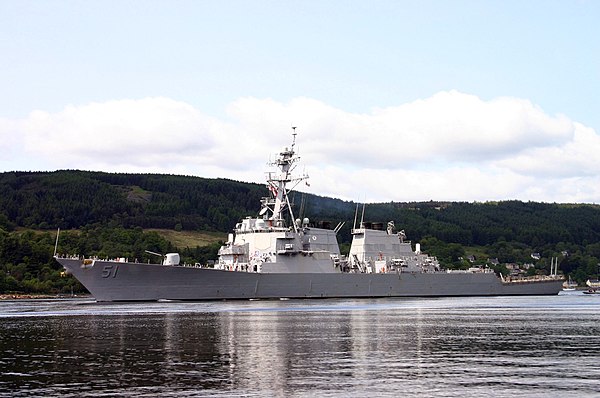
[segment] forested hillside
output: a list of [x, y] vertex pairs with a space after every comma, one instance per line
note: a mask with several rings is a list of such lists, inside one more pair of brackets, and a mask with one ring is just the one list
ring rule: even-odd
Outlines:
[[[46, 291], [72, 289], [72, 278], [58, 279], [59, 267], [51, 258], [56, 228], [65, 231], [59, 249], [65, 252], [92, 255], [143, 257], [144, 249], [162, 252], [176, 249], [158, 234], [144, 231], [149, 228], [184, 230], [219, 231], [225, 236], [241, 218], [258, 212], [260, 199], [268, 193], [263, 185], [238, 182], [229, 180], [154, 174], [122, 174], [76, 171], [51, 172], [11, 172], [0, 175], [0, 292], [8, 290]], [[467, 255], [476, 254], [476, 261], [482, 263], [494, 258], [503, 263], [534, 263], [536, 272], [546, 272], [551, 257], [560, 257], [560, 269], [581, 281], [597, 275], [600, 258], [600, 207], [595, 205], [575, 205], [507, 201], [490, 203], [456, 203], [438, 202], [369, 204], [365, 206], [364, 220], [382, 222], [393, 220], [399, 229], [404, 229], [411, 240], [421, 242], [423, 249], [437, 256], [445, 266], [465, 268]], [[293, 197], [297, 216], [309, 216], [314, 223], [329, 222], [333, 227], [339, 222], [346, 222], [338, 237], [344, 249], [350, 243], [350, 232], [357, 210], [356, 203], [296, 192]], [[210, 247], [177, 248], [187, 262], [203, 262], [216, 256], [217, 245]], [[532, 259], [531, 253], [540, 253], [540, 259]], [[362, 216], [362, 204], [358, 209], [358, 218]]]
[[264, 188], [256, 184], [247, 184], [231, 181], [167, 175], [118, 174], [75, 171], [60, 171], [49, 173], [44, 172], [30, 173], [15, 172], [0, 174], [0, 211], [6, 218], [4, 224], [38, 229], [58, 228], [69, 229], [100, 222], [104, 223], [113, 220], [124, 227], [139, 226], [145, 228], [174, 228], [178, 223], [182, 229], [202, 229], [225, 230], [231, 227], [231, 222], [239, 218], [264, 195]]

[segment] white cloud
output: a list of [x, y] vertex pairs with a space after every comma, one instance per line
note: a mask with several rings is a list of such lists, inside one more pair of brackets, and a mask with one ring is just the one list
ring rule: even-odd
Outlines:
[[584, 126], [579, 123], [573, 123], [573, 134], [569, 140], [558, 146], [533, 146], [525, 153], [520, 153], [513, 156], [508, 156], [498, 161], [498, 165], [522, 174], [543, 178], [550, 176], [564, 178], [586, 177], [600, 175], [600, 162], [597, 157], [600, 152], [600, 136], [592, 129]]
[[228, 119], [218, 120], [185, 103], [166, 98], [148, 98], [137, 100], [119, 100], [68, 107], [57, 113], [35, 111], [23, 120], [0, 119], [3, 155], [0, 164], [5, 170], [54, 169], [64, 168], [128, 172], [158, 172], [229, 178], [245, 181], [263, 182], [267, 159], [291, 141], [291, 125], [298, 125], [297, 145], [307, 172], [311, 175], [311, 192], [345, 199], [373, 201], [444, 200], [486, 200], [509, 199], [568, 202], [599, 202], [600, 191], [598, 187], [600, 138], [595, 131], [562, 115], [551, 116], [528, 100], [506, 97], [485, 101], [475, 96], [449, 90], [409, 103], [360, 114], [346, 112], [314, 99], [301, 97], [282, 103], [271, 99], [241, 98], [230, 104], [227, 110]]
[[175, 156], [199, 155], [211, 149], [213, 145], [216, 125], [220, 123], [204, 115], [189, 105], [164, 98], [148, 98], [140, 100], [122, 100], [78, 106], [67, 106], [62, 112], [51, 114], [41, 111], [33, 111], [26, 120], [22, 121], [22, 131], [26, 150], [38, 156], [42, 156], [59, 165], [85, 167], [86, 162], [99, 165], [141, 166], [146, 167], [177, 164], [179, 162]]

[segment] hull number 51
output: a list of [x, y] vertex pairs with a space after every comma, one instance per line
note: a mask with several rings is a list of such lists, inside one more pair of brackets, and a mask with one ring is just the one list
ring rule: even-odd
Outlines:
[[105, 265], [103, 268], [101, 276], [104, 278], [115, 278], [117, 274], [119, 267], [118, 265], [112, 266], [114, 265]]

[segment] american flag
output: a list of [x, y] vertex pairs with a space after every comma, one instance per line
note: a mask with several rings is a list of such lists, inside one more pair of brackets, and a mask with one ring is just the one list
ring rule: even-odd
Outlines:
[[276, 185], [270, 184], [268, 186], [269, 191], [276, 197], [278, 192]]

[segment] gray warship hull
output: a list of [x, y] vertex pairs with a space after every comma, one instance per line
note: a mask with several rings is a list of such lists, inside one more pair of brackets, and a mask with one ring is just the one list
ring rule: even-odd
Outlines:
[[395, 225], [392, 221], [388, 222], [386, 231], [364, 222], [364, 209], [357, 229], [356, 214], [352, 234], [352, 242], [348, 259], [341, 255], [336, 235], [342, 227], [342, 223], [332, 230], [312, 225], [307, 217], [295, 218], [289, 196], [288, 184], [296, 184], [309, 178], [306, 174], [298, 177], [293, 175], [299, 159], [295, 151], [295, 126], [292, 144], [280, 151], [275, 162], [270, 162], [278, 171], [266, 173], [269, 196], [261, 198], [261, 208], [256, 216], [247, 216], [238, 223], [218, 253], [218, 259], [213, 268], [208, 268], [179, 265], [180, 257], [178, 253], [147, 253], [165, 257], [161, 264], [130, 263], [121, 258], [117, 261], [57, 257], [57, 261], [83, 284], [98, 301], [211, 300], [228, 299], [409, 297], [519, 295], [555, 295], [562, 289], [562, 279], [555, 276], [509, 281], [498, 278], [491, 270], [480, 267], [467, 272], [443, 272], [436, 258], [421, 253], [419, 244], [414, 251], [403, 230], [394, 234]]
[[198, 267], [116, 262], [110, 261], [56, 258], [58, 262], [87, 288], [97, 301], [217, 300], [224, 299], [326, 298], [422, 297], [528, 295], [556, 295], [562, 288], [563, 279], [504, 282], [493, 273], [354, 273], [263, 273], [239, 272]]

